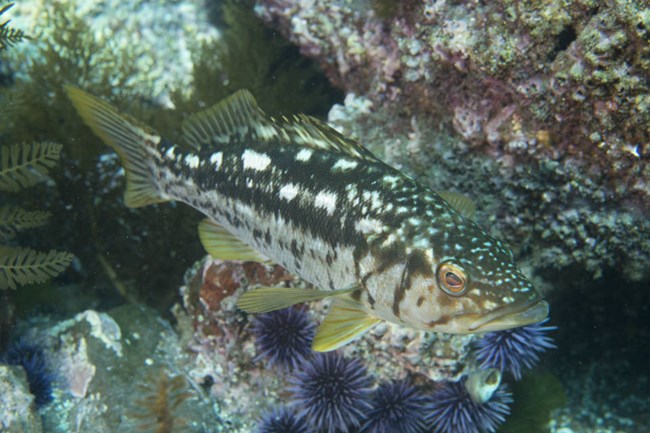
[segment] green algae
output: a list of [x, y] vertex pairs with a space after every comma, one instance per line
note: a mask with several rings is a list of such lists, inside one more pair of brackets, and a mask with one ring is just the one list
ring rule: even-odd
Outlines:
[[189, 95], [182, 91], [176, 91], [172, 97], [178, 111], [185, 114], [195, 112], [218, 101], [240, 89], [246, 88], [252, 92], [261, 107], [270, 115], [304, 113], [323, 117], [334, 103], [342, 99], [342, 93], [332, 89], [316, 64], [300, 56], [297, 48], [291, 45], [277, 33], [267, 29], [253, 11], [251, 2], [245, 1], [225, 1], [222, 6], [222, 16], [225, 26], [222, 39], [201, 44], [194, 52], [193, 88]]
[[[10, 20], [6, 20], [1, 22], [0, 23], [0, 51], [5, 49], [15, 44], [23, 41], [27, 37], [22, 30], [13, 27], [9, 25]], [[10, 9], [14, 6], [14, 3], [8, 3], [0, 8], [0, 21], [2, 20], [2, 16]]]
[[559, 379], [549, 371], [543, 370], [537, 370], [526, 375], [519, 381], [511, 385], [513, 390], [514, 398], [511, 414], [507, 419], [505, 424], [499, 429], [499, 433], [518, 433], [522, 432], [533, 433], [541, 433], [548, 432], [548, 425], [553, 411], [566, 405], [566, 397], [563, 386]]

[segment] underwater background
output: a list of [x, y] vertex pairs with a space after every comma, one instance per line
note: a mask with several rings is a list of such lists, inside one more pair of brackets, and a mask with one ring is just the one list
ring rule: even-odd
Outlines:
[[[498, 432], [650, 432], [650, 7], [646, 1], [611, 1], [280, 0], [236, 1], [194, 0], [21, 0], [0, 3], [0, 432], [406, 432], [475, 433]], [[175, 142], [182, 142], [181, 121], [240, 89], [248, 88], [269, 115], [307, 113], [324, 121], [429, 188], [467, 194], [476, 204], [475, 222], [511, 246], [519, 266], [551, 304], [550, 319], [542, 324], [481, 335], [429, 334], [386, 323], [332, 354], [316, 355], [310, 349], [313, 332], [329, 306], [325, 301], [262, 315], [248, 315], [235, 307], [238, 296], [253, 285], [307, 286], [278, 266], [249, 262], [223, 262], [206, 255], [195, 229], [202, 216], [186, 205], [168, 203], [134, 209], [124, 206], [124, 172], [116, 155], [84, 125], [63, 90], [68, 83], [108, 101]]]

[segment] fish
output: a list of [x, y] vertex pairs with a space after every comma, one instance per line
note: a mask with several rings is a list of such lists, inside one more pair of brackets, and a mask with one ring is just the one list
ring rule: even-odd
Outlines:
[[251, 314], [284, 308], [304, 302], [333, 298], [330, 309], [318, 328], [313, 344], [314, 351], [332, 351], [360, 337], [376, 324], [385, 321], [424, 331], [463, 334], [503, 330], [539, 322], [548, 316], [549, 304], [517, 267], [509, 245], [489, 235], [471, 219], [476, 206], [464, 194], [433, 190], [384, 162], [358, 142], [343, 136], [324, 122], [306, 115], [270, 117], [260, 109], [250, 91], [240, 90], [211, 107], [187, 117], [181, 125], [182, 143], [173, 143], [150, 128], [83, 90], [67, 85], [66, 92], [85, 124], [119, 155], [126, 174], [125, 204], [131, 208], [170, 201], [184, 202], [207, 216], [197, 227], [204, 247], [214, 258], [279, 264], [315, 288], [258, 287], [241, 294], [236, 306]]

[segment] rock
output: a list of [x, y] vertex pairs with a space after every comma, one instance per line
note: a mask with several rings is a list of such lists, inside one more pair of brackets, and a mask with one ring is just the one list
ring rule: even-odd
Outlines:
[[39, 433], [43, 431], [43, 428], [40, 417], [36, 412], [33, 402], [34, 398], [29, 389], [24, 371], [20, 367], [12, 366], [0, 365], [0, 431], [4, 433]]

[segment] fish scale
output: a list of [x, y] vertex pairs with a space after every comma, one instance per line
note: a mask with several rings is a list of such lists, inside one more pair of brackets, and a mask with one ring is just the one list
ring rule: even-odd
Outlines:
[[[191, 171], [185, 161], [194, 154], [179, 149], [171, 160], [162, 159], [161, 172], [158, 176], [161, 188], [172, 200], [187, 201], [189, 195], [186, 186], [189, 180], [201, 193], [189, 203], [229, 229], [268, 257], [278, 257], [277, 250], [282, 250], [281, 258], [275, 261], [315, 285], [332, 289], [349, 286], [362, 275], [356, 275], [351, 252], [366, 244], [365, 236], [354, 227], [364, 218], [377, 218], [383, 226], [395, 225], [397, 220], [394, 214], [372, 205], [370, 198], [363, 199], [364, 192], [371, 191], [381, 197], [391, 192], [373, 189], [381, 184], [382, 174], [378, 168], [365, 164], [343, 172], [337, 177], [328, 176], [328, 182], [319, 181], [323, 175], [343, 159], [335, 154], [315, 151], [308, 160], [297, 161], [295, 148], [274, 143], [263, 148], [256, 148], [256, 152], [269, 158], [271, 162], [264, 170], [244, 169], [242, 159], [245, 149], [235, 147], [223, 149], [218, 168], [208, 162], [214, 151], [196, 155], [204, 163]], [[315, 197], [324, 191], [332, 193], [336, 200], [336, 211], [329, 214], [326, 208], [314, 206]], [[281, 195], [282, 188], [288, 184], [295, 185], [299, 193], [289, 201]], [[286, 228], [283, 238], [277, 235], [278, 219], [280, 215]], [[236, 215], [228, 210], [244, 207], [253, 211], [247, 215]], [[345, 192], [351, 184], [357, 192], [352, 196]], [[291, 248], [291, 240], [302, 239], [296, 247]], [[326, 267], [327, 279], [323, 281], [322, 266]], [[324, 246], [326, 250], [316, 249], [316, 245]], [[260, 233], [256, 237], [252, 226]], [[166, 154], [163, 147], [160, 154]], [[364, 184], [372, 190], [364, 189]]]
[[307, 301], [332, 297], [335, 302], [313, 340], [315, 350], [332, 350], [358, 337], [382, 319], [427, 331], [462, 333], [506, 329], [544, 320], [548, 313], [548, 305], [516, 266], [508, 245], [490, 236], [469, 218], [474, 209], [470, 200], [458, 194], [433, 191], [380, 160], [355, 141], [346, 138], [318, 120], [304, 115], [276, 119], [265, 116], [248, 91], [240, 91], [205, 111], [190, 116], [182, 125], [189, 149], [178, 147], [138, 122], [117, 112], [112, 106], [75, 88], [66, 89], [86, 124], [121, 156], [127, 176], [126, 204], [135, 207], [170, 200], [182, 201], [202, 212], [209, 218], [198, 226], [202, 242], [213, 256], [224, 259], [273, 261], [316, 286], [314, 290], [262, 287], [241, 295], [237, 305], [249, 312], [268, 311]]

